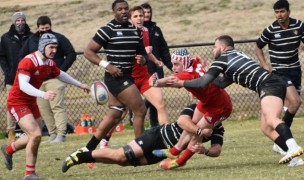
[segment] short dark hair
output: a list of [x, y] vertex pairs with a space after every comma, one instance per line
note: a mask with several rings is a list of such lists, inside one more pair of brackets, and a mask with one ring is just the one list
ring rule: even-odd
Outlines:
[[273, 9], [275, 10], [278, 9], [284, 9], [285, 8], [288, 12], [289, 10], [289, 2], [286, 0], [279, 0], [273, 5]]
[[130, 9], [129, 10], [129, 16], [128, 14], [129, 18], [130, 18], [133, 12], [134, 13], [136, 11], [141, 11], [143, 13], [144, 10], [143, 9], [141, 6], [135, 6]]
[[117, 3], [119, 3], [124, 2], [128, 4], [126, 0], [114, 0], [114, 2], [112, 4], [112, 9], [114, 12], [114, 9]]
[[231, 36], [227, 35], [222, 35], [218, 37], [217, 36], [216, 40], [220, 41], [220, 42], [225, 44], [226, 46], [230, 46], [234, 48], [234, 42]]
[[39, 27], [41, 25], [46, 25], [47, 24], [52, 25], [51, 22], [50, 18], [47, 16], [40, 16], [37, 20], [37, 27]]

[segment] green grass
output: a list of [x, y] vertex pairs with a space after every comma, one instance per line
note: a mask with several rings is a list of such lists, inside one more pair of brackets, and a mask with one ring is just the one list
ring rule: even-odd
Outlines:
[[[218, 158], [210, 158], [203, 155], [196, 155], [188, 161], [185, 167], [170, 171], [165, 171], [159, 168], [158, 164], [141, 167], [121, 167], [117, 165], [113, 165], [97, 164], [97, 169], [89, 169], [84, 165], [76, 166], [72, 168], [64, 175], [61, 171], [61, 165], [66, 156], [74, 150], [83, 146], [90, 139], [91, 135], [68, 135], [66, 143], [58, 144], [40, 144], [39, 156], [36, 168], [38, 173], [47, 180], [50, 179], [84, 179], [88, 180], [103, 179], [113, 179], [118, 180], [123, 179], [127, 180], [132, 179], [160, 179], [171, 180], [186, 179], [239, 180], [253, 179], [257, 180], [261, 179], [265, 180], [272, 179], [303, 179], [303, 167], [295, 167], [291, 168], [284, 165], [279, 165], [278, 161], [282, 157], [271, 150], [273, 143], [264, 136], [259, 128], [260, 122], [257, 120], [245, 120], [241, 121], [229, 120], [223, 124], [226, 130], [225, 135], [224, 144], [221, 156]], [[22, 179], [25, 167], [25, 150], [14, 154], [14, 167], [13, 171], [6, 170], [3, 163], [0, 163], [1, 175], [0, 179]], [[133, 131], [128, 128], [124, 132], [118, 133], [114, 133], [111, 141], [110, 146], [114, 148], [120, 147], [133, 138]], [[297, 118], [292, 127], [293, 134], [300, 145], [303, 145], [303, 134], [304, 128], [302, 125], [303, 118]], [[7, 140], [1, 139], [0, 144], [5, 143]], [[44, 136], [43, 140], [47, 139]]]

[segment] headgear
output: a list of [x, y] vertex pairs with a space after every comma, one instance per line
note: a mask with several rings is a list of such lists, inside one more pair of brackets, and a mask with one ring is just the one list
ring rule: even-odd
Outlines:
[[56, 37], [54, 37], [56, 36], [50, 33], [44, 33], [39, 40], [38, 49], [45, 57], [45, 47], [49, 44], [58, 44], [58, 41]]
[[187, 49], [181, 48], [183, 49], [179, 49], [175, 50], [171, 56], [171, 59], [174, 60], [181, 62], [183, 65], [184, 69], [186, 69], [190, 66], [192, 62], [192, 58], [191, 58], [189, 53]]

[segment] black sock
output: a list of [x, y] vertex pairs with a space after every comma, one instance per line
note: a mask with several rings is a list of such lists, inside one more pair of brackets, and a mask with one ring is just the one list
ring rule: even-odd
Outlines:
[[293, 123], [293, 119], [295, 115], [296, 114], [292, 114], [287, 110], [289, 109], [287, 109], [284, 115], [283, 120], [289, 128], [290, 126], [291, 128], [292, 121]]
[[86, 148], [90, 151], [95, 150], [97, 146], [100, 142], [100, 140], [99, 140], [94, 136], [92, 136], [92, 137], [86, 146]]
[[90, 152], [84, 152], [77, 154], [78, 160], [78, 162], [79, 164], [84, 163], [88, 163], [97, 161], [92, 157], [92, 151], [88, 151]]
[[108, 141], [110, 140], [112, 133], [108, 134], [104, 137], [102, 138]]
[[288, 126], [284, 123], [280, 123], [275, 129], [277, 133], [278, 131], [279, 136], [282, 136], [279, 138], [282, 138], [282, 141], [286, 142], [288, 139], [293, 138], [292, 134]]
[[285, 142], [281, 137], [280, 135], [277, 139], [276, 138], [274, 142], [280, 147], [280, 148], [286, 152], [288, 151], [288, 148]]

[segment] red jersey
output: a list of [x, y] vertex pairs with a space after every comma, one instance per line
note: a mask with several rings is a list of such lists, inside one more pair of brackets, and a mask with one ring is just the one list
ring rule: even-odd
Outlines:
[[[203, 103], [203, 108], [215, 111], [214, 110], [227, 106], [231, 106], [231, 101], [229, 96], [225, 90], [220, 88], [215, 85], [211, 83], [205, 88], [186, 88], [190, 93]], [[182, 72], [178, 74], [173, 75], [177, 77], [181, 80], [190, 80], [199, 78], [205, 74], [207, 70], [203, 68], [198, 59], [196, 58], [192, 60], [192, 64], [189, 68]]]
[[[132, 70], [132, 78], [134, 78], [144, 76], [148, 73], [148, 70], [147, 65], [145, 65], [143, 66], [137, 63], [135, 59], [134, 62]], [[143, 41], [144, 47], [150, 46], [149, 36], [149, 32], [147, 28], [145, 27], [143, 27], [141, 31], [142, 31], [143, 37]]]
[[55, 77], [59, 76], [60, 72], [60, 70], [56, 65], [54, 61], [50, 59], [45, 60], [41, 60], [41, 58], [37, 56], [36, 52], [33, 53], [28, 55], [20, 61], [20, 62], [17, 69], [16, 74], [13, 85], [9, 93], [7, 103], [12, 106], [18, 106], [26, 104], [36, 104], [36, 97], [27, 94], [21, 90], [20, 89], [19, 84], [19, 80], [18, 75], [21, 74], [26, 75], [30, 77], [30, 79], [29, 83], [34, 87], [38, 89], [39, 89], [44, 80], [49, 76]]

